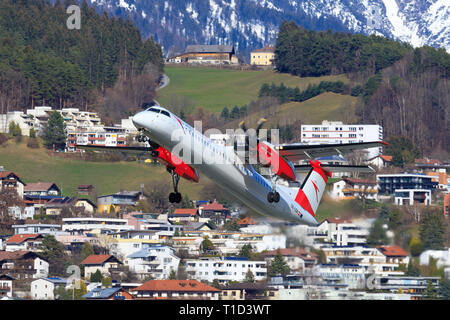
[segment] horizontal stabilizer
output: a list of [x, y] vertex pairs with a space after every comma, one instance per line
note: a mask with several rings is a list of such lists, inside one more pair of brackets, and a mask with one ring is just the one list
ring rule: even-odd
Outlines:
[[[372, 173], [376, 171], [371, 167], [369, 166], [351, 165], [338, 165], [322, 163], [321, 166], [324, 170], [330, 171], [334, 173], [339, 172], [355, 172]], [[295, 165], [294, 167], [296, 172], [309, 172], [311, 168], [311, 165], [305, 165]]]

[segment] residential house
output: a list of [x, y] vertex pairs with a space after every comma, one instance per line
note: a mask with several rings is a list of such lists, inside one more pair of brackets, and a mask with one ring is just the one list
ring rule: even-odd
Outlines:
[[8, 208], [8, 215], [16, 220], [20, 220], [33, 219], [35, 214], [35, 208], [33, 207], [24, 207], [14, 206]]
[[177, 272], [180, 259], [174, 253], [174, 249], [170, 247], [161, 245], [154, 245], [152, 246], [146, 246], [141, 250], [130, 255], [127, 258], [129, 269], [137, 274], [140, 279], [144, 279], [150, 276], [158, 280], [168, 279], [172, 271]]
[[225, 207], [222, 204], [215, 202], [209, 204], [203, 205], [198, 208], [199, 216], [199, 222], [204, 222], [213, 221], [216, 226], [220, 226], [224, 224], [228, 220], [231, 218], [229, 209]]
[[32, 281], [30, 286], [31, 298], [34, 300], [55, 300], [54, 291], [58, 286], [62, 286], [64, 289], [68, 289], [72, 284], [67, 279], [55, 277], [51, 277], [49, 278], [42, 278]]
[[196, 280], [151, 280], [130, 291], [136, 292], [136, 299], [157, 299], [180, 300], [219, 300], [220, 290]]
[[255, 65], [266, 66], [273, 65], [274, 60], [275, 56], [275, 47], [270, 45], [262, 48], [253, 50], [250, 54], [250, 64]]
[[118, 260], [115, 256], [111, 255], [90, 255], [80, 263], [85, 266], [85, 278], [88, 279], [90, 278], [91, 274], [95, 273], [99, 269], [103, 276], [110, 276], [112, 272], [119, 269], [119, 266], [123, 264], [122, 262]]
[[346, 177], [341, 180], [333, 183], [333, 187], [330, 193], [331, 197], [335, 199], [366, 199], [377, 200], [378, 191], [377, 188], [377, 182], [374, 180], [360, 179], [348, 178]]
[[260, 281], [265, 279], [267, 275], [267, 261], [251, 261], [246, 258], [240, 257], [232, 257], [211, 258], [189, 259], [185, 259], [186, 272], [190, 278], [205, 281], [212, 282], [216, 280], [220, 283], [224, 284], [230, 281], [244, 281], [247, 273], [250, 269], [254, 277], [255, 281]]
[[122, 208], [130, 206], [135, 206], [138, 201], [140, 200], [141, 196], [141, 192], [137, 191], [123, 191], [113, 194], [105, 195], [97, 198], [98, 212], [101, 213], [113, 213], [111, 212], [117, 213]]
[[237, 222], [238, 224], [241, 228], [251, 226], [251, 225], [255, 225], [258, 223], [255, 220], [250, 217], [245, 217]]
[[63, 198], [57, 198], [49, 200], [44, 206], [44, 211], [46, 215], [54, 216], [58, 216], [65, 211], [66, 212], [70, 214], [72, 214], [75, 201], [75, 199], [69, 197], [65, 197]]
[[436, 264], [438, 268], [444, 268], [444, 270], [446, 277], [450, 279], [450, 248], [446, 248], [445, 250], [427, 250], [421, 253], [420, 258], [420, 265], [429, 265], [430, 261], [430, 257], [436, 260]]
[[110, 235], [112, 240], [112, 244], [109, 252], [117, 257], [120, 257], [123, 262], [127, 265], [127, 257], [132, 254], [141, 250], [147, 246], [150, 246], [158, 244], [161, 241], [156, 231], [137, 230], [129, 230], [115, 233]]
[[40, 251], [40, 249], [44, 236], [40, 234], [30, 234], [23, 233], [19, 234], [15, 234], [5, 242], [5, 250], [11, 252], [21, 250], [36, 251]]
[[409, 264], [409, 253], [398, 245], [386, 245], [382, 246], [377, 246], [377, 248], [386, 258], [386, 262], [389, 263], [398, 264], [402, 264], [406, 266]]
[[6, 274], [0, 274], [0, 300], [5, 297], [9, 297], [11, 298], [13, 294], [13, 281], [16, 280], [12, 277]]
[[176, 208], [173, 213], [169, 213], [168, 218], [170, 221], [175, 222], [195, 222], [199, 221], [199, 217], [197, 213], [197, 209]]
[[79, 208], [84, 212], [81, 214], [94, 214], [97, 210], [97, 205], [90, 200], [85, 198], [80, 198], [75, 200], [73, 205], [75, 208]]
[[203, 64], [219, 65], [222, 64], [238, 64], [239, 62], [235, 50], [234, 46], [230, 45], [188, 45], [184, 53], [168, 58], [166, 62], [173, 63]]
[[15, 189], [19, 197], [23, 199], [24, 195], [24, 189], [26, 185], [21, 179], [18, 175], [11, 171], [0, 171], [0, 191], [4, 189], [5, 188], [11, 188]]
[[35, 278], [48, 277], [49, 263], [36, 253], [29, 251], [18, 251], [12, 252], [4, 251], [0, 251], [0, 273], [7, 274], [19, 280], [22, 279]]
[[43, 224], [39, 223], [37, 224], [30, 224], [12, 225], [12, 229], [14, 230], [14, 234], [39, 234], [43, 235], [48, 234], [55, 234], [60, 231], [61, 231], [61, 225], [57, 224]]
[[221, 291], [220, 296], [220, 300], [276, 300], [278, 299], [277, 295], [278, 289], [272, 287], [268, 287], [266, 282], [245, 282], [239, 283], [228, 284], [220, 287]]
[[283, 256], [287, 264], [292, 271], [303, 271], [307, 268], [313, 267], [316, 263], [318, 259], [317, 255], [305, 249], [296, 247], [298, 248], [288, 248], [263, 252], [260, 256], [265, 259], [268, 264], [272, 262], [275, 256], [279, 253]]
[[60, 196], [61, 194], [60, 188], [54, 183], [48, 182], [39, 182], [35, 183], [28, 183], [24, 188], [24, 195], [27, 196]]
[[389, 166], [391, 164], [392, 160], [392, 156], [384, 155], [378, 155], [376, 156], [371, 158], [367, 160], [369, 164], [373, 165], [379, 168], [385, 168]]
[[133, 300], [134, 298], [129, 292], [124, 289], [120, 287], [116, 287], [112, 288], [96, 288], [84, 295], [82, 296], [87, 300]]

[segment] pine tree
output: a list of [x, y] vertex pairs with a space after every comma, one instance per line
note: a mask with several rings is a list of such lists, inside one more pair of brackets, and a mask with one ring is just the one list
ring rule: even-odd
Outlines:
[[269, 276], [275, 276], [279, 274], [284, 275], [288, 274], [290, 271], [290, 269], [281, 253], [282, 252], [278, 249], [276, 254], [273, 260], [270, 264], [268, 270], [268, 271]]
[[444, 217], [439, 209], [427, 209], [424, 213], [422, 221], [419, 230], [420, 238], [423, 244], [424, 250], [440, 250], [444, 248], [444, 238], [445, 232]]
[[66, 141], [66, 126], [62, 117], [56, 110], [50, 116], [45, 130], [44, 137], [44, 143], [47, 148], [61, 149], [65, 149]]

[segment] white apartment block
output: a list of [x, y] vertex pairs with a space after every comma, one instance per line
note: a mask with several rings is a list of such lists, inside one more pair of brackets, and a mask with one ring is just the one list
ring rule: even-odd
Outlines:
[[[343, 284], [348, 286], [347, 289], [366, 289], [366, 277], [365, 268], [361, 266], [357, 265], [347, 264], [338, 265], [334, 264], [322, 264], [314, 267], [315, 274], [319, 276], [322, 280], [329, 284]], [[368, 273], [367, 277], [370, 275]]]
[[333, 245], [338, 246], [351, 246], [364, 245], [367, 241], [367, 237], [369, 233], [370, 224], [355, 224], [349, 220], [339, 219], [325, 219], [319, 226], [308, 228], [308, 236], [312, 237], [314, 238], [313, 243], [315, 248], [320, 249], [320, 248]]
[[152, 246], [146, 246], [141, 250], [129, 255], [126, 260], [129, 267], [129, 270], [134, 272], [142, 279], [152, 276], [156, 280], [161, 280], [168, 279], [172, 271], [177, 272], [179, 264], [181, 259], [174, 254], [174, 250], [171, 247], [159, 245], [154, 245]]
[[[365, 274], [370, 274], [374, 273], [383, 276], [390, 276], [388, 275], [399, 276], [404, 275], [402, 271], [397, 271], [400, 261], [395, 262], [393, 259], [389, 259], [376, 248], [372, 248], [361, 246], [335, 246], [331, 247], [326, 247], [322, 248], [325, 254], [327, 263], [340, 265], [341, 264], [357, 264], [364, 268]], [[406, 264], [409, 260], [405, 260]]]
[[153, 231], [135, 230], [128, 230], [130, 231], [125, 231], [111, 235], [112, 242], [110, 250], [111, 254], [117, 257], [127, 265], [127, 257], [132, 254], [141, 250], [145, 247], [155, 245], [160, 242], [159, 237], [157, 233]]
[[135, 227], [128, 225], [128, 220], [124, 219], [106, 218], [94, 218], [87, 217], [83, 218], [63, 218], [62, 230], [68, 232], [72, 234], [83, 234], [87, 232], [104, 234], [102, 233], [113, 233], [130, 230], [131, 230]]
[[[375, 125], [353, 124], [354, 125], [344, 124], [340, 121], [329, 121], [325, 120], [320, 124], [306, 124], [301, 126], [301, 142], [307, 144], [338, 144], [353, 143], [377, 141], [381, 141], [383, 138], [383, 128], [379, 125]], [[379, 147], [366, 149], [368, 150], [367, 158], [369, 159], [381, 154], [381, 147]]]
[[12, 225], [12, 229], [14, 230], [14, 234], [43, 234], [41, 235], [49, 234], [56, 235], [57, 233], [61, 231], [61, 225], [55, 224], [42, 224], [38, 223], [40, 224], [28, 224], [16, 225]]
[[244, 258], [234, 257], [226, 257], [224, 258], [212, 258], [190, 259], [186, 259], [186, 272], [191, 279], [195, 279], [199, 281], [204, 281], [213, 282], [216, 278], [220, 284], [228, 283], [230, 281], [244, 281], [247, 273], [250, 269], [256, 281], [265, 280], [267, 276], [267, 265], [266, 261], [251, 261]]

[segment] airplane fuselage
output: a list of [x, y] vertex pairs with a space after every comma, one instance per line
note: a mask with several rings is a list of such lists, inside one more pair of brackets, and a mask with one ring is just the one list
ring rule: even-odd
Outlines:
[[311, 225], [318, 225], [316, 219], [307, 211], [294, 201], [298, 190], [280, 185], [276, 185], [276, 190], [280, 195], [280, 200], [276, 202], [267, 202], [267, 194], [273, 190], [272, 182], [257, 172], [252, 165], [244, 164], [236, 158], [238, 157], [233, 148], [215, 142], [173, 114], [161, 108], [165, 113], [158, 113], [147, 110], [140, 112], [133, 117], [133, 122], [138, 129], [143, 129], [144, 134], [148, 136], [150, 140], [162, 146], [205, 175], [250, 208], [263, 215], [294, 222]]

